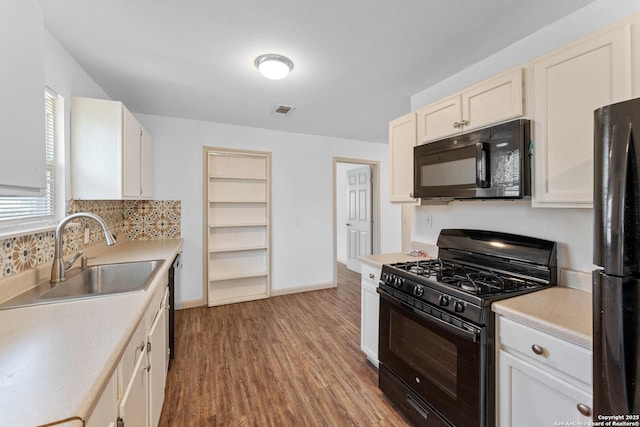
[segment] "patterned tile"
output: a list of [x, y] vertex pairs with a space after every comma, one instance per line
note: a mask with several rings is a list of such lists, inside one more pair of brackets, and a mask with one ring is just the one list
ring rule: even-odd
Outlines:
[[[141, 240], [175, 238], [181, 237], [181, 201], [177, 200], [168, 201], [152, 200], [70, 200], [66, 206], [68, 214], [83, 212], [92, 212], [103, 218], [113, 233], [127, 235], [130, 240]], [[47, 231], [0, 240], [0, 279], [53, 260], [54, 252], [54, 231]], [[100, 244], [105, 240], [101, 227], [94, 221], [84, 218], [78, 218], [78, 226], [65, 228], [63, 238], [63, 252], [65, 256], [78, 252], [84, 248], [84, 229], [89, 228], [89, 246]]]

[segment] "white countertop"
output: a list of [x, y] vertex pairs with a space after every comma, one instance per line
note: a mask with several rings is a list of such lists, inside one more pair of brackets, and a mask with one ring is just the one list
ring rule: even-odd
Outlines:
[[554, 287], [520, 296], [499, 301], [492, 304], [492, 310], [505, 317], [557, 337], [587, 348], [592, 348], [592, 294], [586, 291], [565, 287]]
[[125, 241], [110, 247], [90, 247], [86, 254], [98, 253], [98, 258], [90, 260], [89, 265], [151, 259], [166, 259], [165, 264], [146, 291], [0, 311], [0, 407], [0, 418], [2, 425], [19, 426], [31, 426], [76, 420], [86, 420], [102, 390], [113, 373], [128, 341], [143, 315], [156, 288], [167, 284], [167, 271], [175, 255], [181, 251], [182, 239], [169, 240]]
[[413, 256], [406, 253], [386, 253], [384, 254], [379, 254], [364, 256], [360, 256], [359, 259], [362, 262], [366, 263], [375, 267], [382, 267], [383, 264], [389, 264], [401, 262], [406, 262], [417, 261], [427, 259], [435, 258], [435, 256]]

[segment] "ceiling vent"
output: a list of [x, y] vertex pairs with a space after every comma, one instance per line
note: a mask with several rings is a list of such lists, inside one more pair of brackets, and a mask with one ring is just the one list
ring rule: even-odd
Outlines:
[[272, 111], [272, 114], [278, 116], [287, 116], [291, 114], [295, 108], [294, 106], [283, 105], [281, 104], [277, 104]]

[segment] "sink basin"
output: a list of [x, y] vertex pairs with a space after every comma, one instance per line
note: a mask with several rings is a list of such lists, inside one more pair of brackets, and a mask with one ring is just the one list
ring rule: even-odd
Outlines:
[[53, 284], [48, 281], [42, 282], [33, 288], [1, 304], [0, 309], [4, 309], [66, 301], [87, 298], [91, 298], [131, 292], [140, 292], [146, 290], [152, 281], [153, 277], [165, 260], [151, 260], [145, 261], [108, 264], [91, 266], [83, 270], [76, 268], [69, 270], [66, 274], [67, 280], [61, 283]]

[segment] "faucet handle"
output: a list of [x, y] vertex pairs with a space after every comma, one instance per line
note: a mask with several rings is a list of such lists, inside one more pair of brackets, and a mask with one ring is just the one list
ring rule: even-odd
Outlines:
[[64, 269], [67, 270], [71, 267], [74, 263], [83, 253], [82, 251], [79, 251], [68, 261], [64, 263]]

